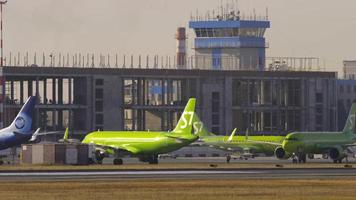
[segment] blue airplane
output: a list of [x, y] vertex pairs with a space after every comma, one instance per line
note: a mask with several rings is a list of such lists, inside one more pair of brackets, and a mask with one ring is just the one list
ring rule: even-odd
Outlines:
[[35, 133], [32, 130], [32, 120], [34, 113], [34, 109], [36, 102], [36, 97], [31, 95], [23, 106], [18, 114], [10, 126], [7, 127], [0, 130], [0, 150], [2, 150], [28, 142], [32, 137], [33, 139], [33, 135], [37, 135], [39, 131], [39, 129], [37, 129]]

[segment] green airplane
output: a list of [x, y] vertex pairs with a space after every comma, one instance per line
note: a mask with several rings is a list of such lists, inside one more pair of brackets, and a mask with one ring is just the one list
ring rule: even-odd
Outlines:
[[95, 156], [98, 163], [102, 163], [104, 157], [110, 154], [115, 156], [113, 163], [117, 165], [119, 164], [123, 164], [121, 157], [125, 155], [132, 155], [139, 158], [142, 162], [148, 162], [151, 164], [158, 164], [158, 154], [165, 154], [179, 149], [190, 144], [198, 139], [198, 136], [192, 133], [193, 116], [194, 116], [196, 100], [195, 98], [190, 98], [175, 128], [172, 132], [161, 132], [139, 131], [98, 131], [90, 133], [85, 137], [82, 143], [95, 145]]
[[347, 148], [355, 145], [356, 141], [355, 126], [356, 107], [356, 103], [353, 103], [351, 108], [344, 128], [342, 132], [294, 132], [287, 135], [281, 146], [277, 148], [275, 152], [275, 156], [280, 159], [286, 159], [295, 154], [298, 158], [299, 162], [306, 162], [306, 157], [313, 158], [313, 154], [322, 154], [326, 155], [333, 160], [334, 163], [341, 163], [343, 159], [347, 157], [348, 151], [352, 151]]
[[[273, 155], [276, 148], [282, 145], [282, 143], [285, 137], [283, 136], [249, 136], [247, 130], [245, 136], [235, 136], [237, 129], [234, 129], [230, 136], [218, 136], [208, 131], [197, 115], [195, 113], [194, 117], [194, 121], [193, 125], [195, 133], [199, 136], [199, 140], [203, 145], [211, 147], [228, 151], [242, 153], [242, 157], [251, 157], [253, 158], [255, 154], [263, 153], [267, 155]], [[227, 161], [229, 161], [231, 157], [227, 154]]]

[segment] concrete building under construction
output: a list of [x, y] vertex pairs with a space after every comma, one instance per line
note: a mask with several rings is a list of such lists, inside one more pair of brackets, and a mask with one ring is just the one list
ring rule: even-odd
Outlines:
[[222, 134], [230, 132], [235, 126], [242, 131], [252, 124], [254, 132], [266, 133], [284, 133], [295, 130], [336, 130], [336, 74], [329, 72], [319, 72], [231, 71], [166, 69], [82, 68], [35, 67], [1, 67], [4, 82], [2, 104], [3, 108], [2, 121], [5, 126], [9, 124], [22, 104], [29, 95], [37, 95], [39, 99], [35, 124], [43, 130], [62, 130], [68, 125], [74, 130], [85, 132], [98, 129], [105, 130], [172, 130], [177, 120], [179, 113], [183, 108], [189, 97], [196, 97], [198, 101], [198, 112], [204, 122], [213, 132]]

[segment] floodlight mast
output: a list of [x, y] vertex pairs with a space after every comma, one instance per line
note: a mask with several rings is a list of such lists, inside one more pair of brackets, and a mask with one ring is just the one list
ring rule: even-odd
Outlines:
[[1, 36], [0, 40], [1, 56], [0, 66], [3, 67], [3, 60], [4, 62], [3, 53], [3, 4], [4, 6], [7, 2], [7, 0], [5, 1], [0, 1], [0, 13], [1, 17], [0, 22]]

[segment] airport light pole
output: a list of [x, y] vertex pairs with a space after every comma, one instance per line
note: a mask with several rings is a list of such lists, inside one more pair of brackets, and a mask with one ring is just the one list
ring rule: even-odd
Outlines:
[[1, 55], [1, 59], [0, 64], [2, 68], [3, 66], [3, 60], [4, 62], [3, 53], [3, 4], [4, 6], [7, 2], [7, 0], [5, 1], [0, 1], [0, 13], [1, 17], [0, 22], [1, 40], [0, 38], [1, 42], [0, 40]]

